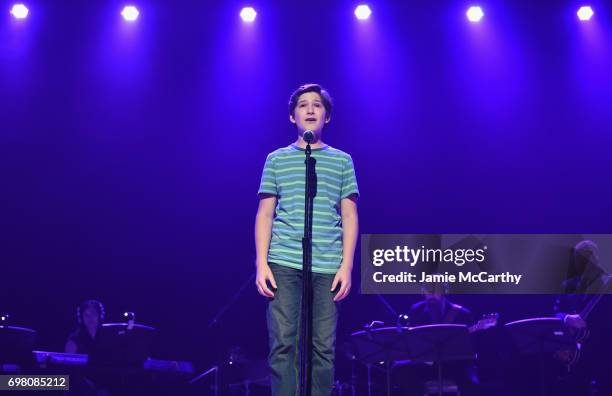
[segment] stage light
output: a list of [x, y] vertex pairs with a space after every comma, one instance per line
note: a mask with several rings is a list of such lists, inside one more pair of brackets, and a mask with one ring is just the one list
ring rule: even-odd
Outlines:
[[135, 21], [138, 17], [139, 13], [138, 9], [134, 6], [125, 6], [122, 11], [121, 14], [125, 20], [131, 22]]
[[589, 6], [581, 6], [577, 12], [577, 14], [578, 18], [582, 21], [586, 21], [590, 20], [594, 13], [591, 7]]
[[29, 11], [28, 9], [25, 5], [20, 3], [21, 4], [14, 4], [11, 9], [10, 13], [17, 19], [25, 19], [28, 15]]
[[467, 17], [470, 22], [474, 23], [478, 22], [483, 18], [484, 14], [482, 8], [478, 6], [472, 6], [467, 10], [466, 15]]
[[370, 17], [371, 13], [371, 10], [368, 5], [360, 5], [355, 8], [355, 9], [354, 13], [358, 20], [366, 20]]
[[245, 22], [253, 22], [255, 19], [257, 14], [254, 8], [252, 7], [245, 7], [241, 10], [240, 15], [241, 19]]

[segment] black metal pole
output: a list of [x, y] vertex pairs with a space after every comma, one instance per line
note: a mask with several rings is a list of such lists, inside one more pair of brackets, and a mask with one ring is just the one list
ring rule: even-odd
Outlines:
[[311, 388], [311, 341], [312, 319], [312, 274], [311, 270], [312, 264], [312, 222], [313, 198], [311, 182], [312, 180], [311, 145], [307, 143], [305, 153], [305, 204], [304, 227], [304, 235], [302, 241], [303, 254], [302, 277], [302, 291], [300, 345], [300, 396], [310, 396]]

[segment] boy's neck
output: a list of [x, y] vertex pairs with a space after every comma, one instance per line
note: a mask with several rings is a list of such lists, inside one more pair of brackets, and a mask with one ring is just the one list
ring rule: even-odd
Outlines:
[[[318, 139], [310, 143], [311, 148], [314, 149], [323, 148], [327, 146], [326, 144], [321, 141], [321, 140]], [[307, 144], [300, 135], [294, 144], [294, 145], [300, 148], [305, 149]]]

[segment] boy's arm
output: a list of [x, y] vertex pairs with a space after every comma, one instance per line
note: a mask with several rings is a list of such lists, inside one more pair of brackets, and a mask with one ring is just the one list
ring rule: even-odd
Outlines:
[[269, 297], [274, 297], [274, 293], [268, 286], [268, 281], [275, 290], [277, 286], [272, 273], [269, 267], [267, 259], [270, 244], [273, 221], [277, 198], [275, 195], [267, 194], [261, 194], [256, 218], [255, 227], [256, 261], [256, 285], [259, 293], [264, 296]]
[[341, 208], [343, 240], [343, 257], [341, 266], [336, 275], [333, 281], [331, 291], [335, 290], [339, 282], [340, 288], [333, 301], [339, 301], [343, 299], [349, 294], [351, 286], [351, 274], [353, 266], [353, 262], [358, 233], [357, 195], [353, 194], [341, 200]]

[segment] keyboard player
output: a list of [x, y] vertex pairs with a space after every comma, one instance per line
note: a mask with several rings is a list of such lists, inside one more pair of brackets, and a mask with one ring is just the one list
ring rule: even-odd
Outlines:
[[[90, 355], [94, 351], [96, 343], [96, 338], [99, 334], [105, 314], [103, 305], [99, 301], [93, 300], [85, 300], [77, 307], [76, 314], [77, 328], [69, 335], [65, 345], [65, 353]], [[107, 390], [101, 375], [87, 366], [83, 370], [71, 375], [70, 395], [81, 396], [106, 396], [110, 394]]]

